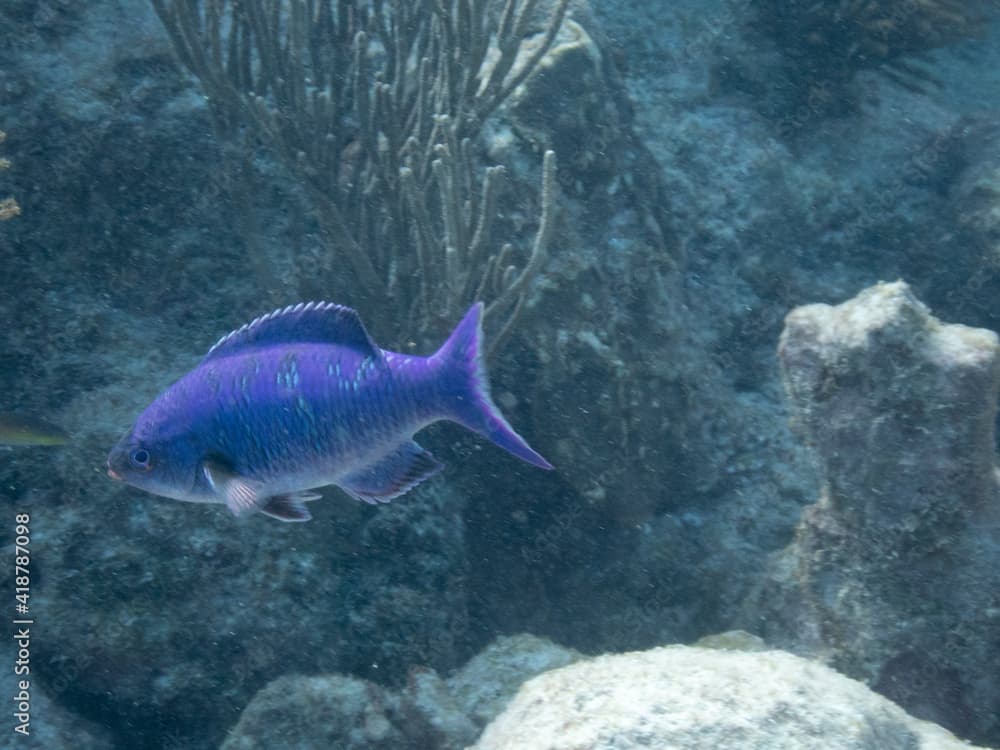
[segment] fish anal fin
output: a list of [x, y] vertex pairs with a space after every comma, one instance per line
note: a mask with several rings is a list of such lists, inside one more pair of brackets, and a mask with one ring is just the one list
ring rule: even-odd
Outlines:
[[350, 496], [360, 501], [372, 504], [389, 502], [440, 471], [444, 466], [414, 441], [407, 441], [395, 450], [371, 465], [344, 477], [337, 484]]
[[313, 518], [304, 503], [320, 497], [313, 493], [295, 493], [268, 497], [259, 508], [261, 513], [285, 522], [304, 522]]

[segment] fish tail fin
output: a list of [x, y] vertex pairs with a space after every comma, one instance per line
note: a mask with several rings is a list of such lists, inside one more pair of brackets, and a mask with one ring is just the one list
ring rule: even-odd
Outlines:
[[469, 310], [434, 357], [441, 365], [440, 383], [444, 399], [445, 417], [483, 436], [520, 459], [544, 469], [553, 469], [552, 465], [530, 447], [524, 439], [514, 431], [490, 397], [488, 380], [483, 359], [482, 330], [483, 302], [477, 302]]

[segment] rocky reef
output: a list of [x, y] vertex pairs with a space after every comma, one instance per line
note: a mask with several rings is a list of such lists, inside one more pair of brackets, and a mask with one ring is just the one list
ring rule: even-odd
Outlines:
[[971, 747], [940, 727], [915, 719], [881, 695], [825, 666], [768, 647], [745, 633], [731, 632], [704, 639], [696, 647], [674, 646], [587, 659], [542, 639], [527, 636], [503, 637], [445, 680], [429, 669], [413, 671], [406, 685], [398, 691], [386, 690], [375, 684], [343, 675], [282, 677], [259, 692], [229, 734], [220, 750], [253, 750], [288, 747], [391, 748], [399, 750], [567, 750], [583, 747], [593, 750], [626, 750], [654, 747], [700, 750], [723, 747], [739, 750], [806, 750], [814, 747], [818, 736], [829, 750], [957, 750]]
[[804, 511], [793, 543], [772, 561], [773, 581], [754, 602], [755, 615], [767, 640], [823, 653], [839, 669], [866, 682], [919, 716], [961, 729], [969, 737], [996, 737], [1000, 687], [985, 672], [1000, 659], [1000, 598], [1000, 499], [995, 451], [995, 425], [1000, 368], [997, 335], [990, 331], [940, 323], [905, 283], [881, 284], [838, 306], [809, 305], [790, 312], [778, 351], [796, 426], [815, 454], [822, 482], [819, 500]]
[[336, 674], [310, 677], [298, 675], [282, 677], [263, 688], [251, 701], [223, 744], [220, 750], [260, 750], [285, 747], [334, 747], [346, 750], [380, 749], [407, 750], [461, 750], [476, 739], [486, 724], [502, 711], [526, 679], [576, 661], [582, 655], [542, 639], [524, 635], [500, 638], [446, 679], [428, 667], [411, 670], [405, 685], [394, 691], [361, 679]]
[[801, 124], [842, 107], [858, 95], [849, 85], [859, 71], [877, 69], [903, 87], [917, 90], [940, 83], [932, 68], [921, 61], [929, 52], [981, 35], [988, 21], [991, 3], [987, 0], [925, 0], [916, 3], [905, 0], [883, 0], [876, 2], [811, 3], [806, 1], [776, 2], [769, 0], [751, 0], [751, 26], [770, 39], [782, 61], [780, 87], [788, 89]]

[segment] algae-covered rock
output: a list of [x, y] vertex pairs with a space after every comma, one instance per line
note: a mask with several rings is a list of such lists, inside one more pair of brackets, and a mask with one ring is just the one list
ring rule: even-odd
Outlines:
[[[117, 746], [112, 731], [62, 705], [50, 696], [28, 675], [16, 675], [11, 667], [0, 678], [0, 693], [8, 697], [9, 705], [5, 729], [7, 736], [0, 746], [28, 750], [72, 747], [76, 750], [115, 750]], [[16, 648], [10, 649], [0, 649], [0, 656], [13, 666], [17, 657]], [[28, 696], [27, 715], [21, 714], [25, 691]], [[29, 683], [26, 691], [21, 684], [25, 680]]]
[[992, 274], [1000, 263], [1000, 122], [993, 116], [962, 121], [954, 128], [953, 139], [960, 170], [949, 191], [950, 205], [956, 224], [962, 231], [962, 241], [967, 242], [971, 250], [978, 250], [987, 267], [987, 271]]
[[386, 695], [380, 688], [364, 680], [340, 675], [309, 677], [296, 675], [279, 678], [260, 691], [242, 715], [237, 725], [222, 745], [221, 750], [260, 750], [285, 747], [335, 747], [339, 750], [387, 750], [400, 747], [402, 736], [386, 716]]
[[788, 317], [778, 353], [795, 423], [814, 453], [822, 480], [818, 501], [804, 512], [793, 543], [772, 561], [770, 577], [752, 604], [752, 617], [770, 643], [827, 654], [837, 668], [870, 684], [917, 716], [935, 721], [970, 739], [991, 742], [1000, 735], [1000, 688], [994, 676], [1000, 659], [1000, 535], [1000, 508], [995, 455], [995, 422], [1000, 366], [1000, 348], [994, 332], [938, 322], [905, 283], [878, 284], [839, 306], [811, 305], [794, 310]]
[[290, 675], [276, 679], [255, 695], [220, 750], [258, 750], [287, 747], [352, 749], [359, 748], [406, 750], [460, 750], [475, 740], [485, 725], [498, 715], [526, 679], [582, 658], [578, 653], [529, 634], [500, 638], [446, 680], [429, 668], [413, 668], [405, 685], [395, 691], [361, 679], [338, 674], [315, 676]]
[[463, 709], [481, 728], [498, 715], [525, 681], [538, 674], [570, 664], [583, 657], [579, 653], [532, 635], [501, 636], [448, 678], [448, 686], [455, 699]]

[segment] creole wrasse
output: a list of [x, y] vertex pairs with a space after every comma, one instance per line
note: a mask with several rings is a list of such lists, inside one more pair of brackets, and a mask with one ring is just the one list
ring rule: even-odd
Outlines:
[[161, 496], [191, 502], [223, 503], [236, 515], [257, 511], [284, 521], [307, 521], [311, 516], [303, 503], [320, 497], [311, 490], [334, 484], [356, 499], [370, 503], [389, 502], [441, 470], [443, 465], [412, 439], [417, 431], [438, 420], [450, 420], [473, 430], [524, 461], [547, 470], [553, 467], [511, 428], [490, 397], [482, 355], [482, 303], [474, 304], [437, 353], [425, 358], [382, 350], [372, 341], [355, 310], [322, 301], [287, 307], [263, 316], [222, 338], [195, 368], [157, 397], [108, 455], [108, 474], [113, 478]]
[[54, 446], [63, 445], [69, 442], [70, 436], [62, 429], [37, 418], [16, 414], [0, 413], [0, 444], [20, 446], [36, 445], [41, 446]]

